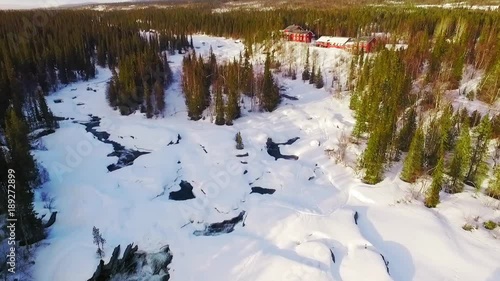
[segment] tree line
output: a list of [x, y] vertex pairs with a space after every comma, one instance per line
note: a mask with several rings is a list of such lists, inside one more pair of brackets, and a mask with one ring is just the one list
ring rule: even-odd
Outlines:
[[278, 85], [271, 71], [271, 54], [267, 54], [262, 73], [255, 69], [250, 61], [250, 55], [248, 49], [238, 59], [234, 58], [231, 62], [219, 63], [211, 48], [208, 57], [204, 58], [193, 50], [183, 60], [183, 68], [182, 87], [190, 119], [195, 120], [201, 119], [205, 110], [213, 105], [213, 115], [215, 115], [215, 125], [232, 125], [234, 120], [241, 116], [241, 101], [243, 96], [250, 98], [252, 103], [256, 105], [261, 111], [273, 111], [278, 105], [281, 99]]

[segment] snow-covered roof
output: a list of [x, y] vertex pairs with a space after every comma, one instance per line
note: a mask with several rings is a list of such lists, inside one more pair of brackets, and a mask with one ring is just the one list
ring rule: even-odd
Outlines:
[[398, 50], [407, 49], [408, 47], [408, 45], [406, 44], [387, 44], [386, 43], [385, 48], [392, 50]]
[[349, 37], [338, 37], [326, 36], [322, 36], [315, 42], [328, 43], [338, 45], [343, 45], [350, 41], [352, 39]]

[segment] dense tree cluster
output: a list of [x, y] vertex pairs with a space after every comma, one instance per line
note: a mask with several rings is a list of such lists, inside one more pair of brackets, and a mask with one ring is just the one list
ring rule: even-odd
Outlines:
[[278, 105], [280, 101], [280, 97], [279, 88], [275, 80], [271, 71], [271, 56], [268, 54], [265, 61], [263, 73], [260, 73], [254, 69], [249, 59], [249, 54], [246, 50], [244, 57], [240, 56], [239, 60], [234, 59], [230, 62], [218, 63], [216, 58], [212, 51], [206, 59], [198, 55], [198, 57], [194, 51], [185, 56], [183, 62], [183, 73], [182, 86], [188, 110], [188, 115], [192, 121], [201, 119], [204, 111], [212, 105], [214, 105], [215, 124], [220, 125], [232, 125], [234, 120], [241, 116], [240, 102], [242, 97], [246, 96], [259, 105], [260, 110], [267, 111], [273, 111]]

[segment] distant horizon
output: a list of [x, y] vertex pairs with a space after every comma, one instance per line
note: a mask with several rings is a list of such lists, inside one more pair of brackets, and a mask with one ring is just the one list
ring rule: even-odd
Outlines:
[[24, 1], [6, 0], [2, 0], [0, 3], [0, 10], [20, 10], [39, 9], [58, 8], [68, 6], [93, 5], [91, 4], [107, 4], [125, 2], [133, 2], [130, 0], [32, 0]]

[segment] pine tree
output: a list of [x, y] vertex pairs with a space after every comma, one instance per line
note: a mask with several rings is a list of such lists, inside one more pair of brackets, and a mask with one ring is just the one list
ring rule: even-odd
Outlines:
[[408, 154], [404, 162], [403, 168], [400, 176], [403, 181], [409, 182], [413, 183], [422, 173], [423, 168], [424, 146], [424, 134], [422, 128], [418, 128], [411, 142]]
[[450, 166], [448, 175], [450, 176], [451, 180], [445, 191], [449, 193], [455, 193], [462, 192], [464, 187], [464, 183], [465, 175], [466, 171], [469, 166], [470, 159], [471, 155], [471, 143], [469, 127], [467, 123], [461, 125], [461, 132], [453, 153], [453, 157]]
[[435, 168], [433, 172], [432, 183], [429, 189], [426, 194], [425, 202], [425, 206], [429, 208], [435, 208], [440, 202], [439, 194], [443, 187], [444, 181], [444, 148], [441, 144], [440, 152], [440, 156], [438, 160], [437, 166]]
[[317, 89], [320, 89], [324, 87], [324, 80], [322, 74], [321, 67], [318, 67], [318, 70], [315, 79], [315, 85]]

